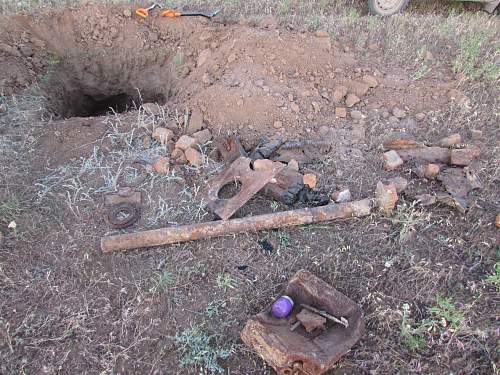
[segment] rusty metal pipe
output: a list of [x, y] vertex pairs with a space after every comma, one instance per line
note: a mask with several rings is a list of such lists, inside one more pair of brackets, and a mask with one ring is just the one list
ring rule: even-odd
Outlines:
[[159, 229], [141, 232], [103, 237], [101, 241], [101, 248], [104, 253], [127, 250], [185, 242], [238, 233], [264, 230], [329, 221], [346, 218], [367, 216], [371, 213], [372, 203], [371, 198], [353, 202], [338, 204], [332, 204], [319, 207], [294, 210], [236, 219], [225, 221], [217, 221]]

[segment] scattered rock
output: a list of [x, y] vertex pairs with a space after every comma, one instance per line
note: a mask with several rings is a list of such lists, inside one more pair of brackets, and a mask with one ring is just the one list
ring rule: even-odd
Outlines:
[[391, 213], [394, 209], [398, 200], [397, 190], [395, 185], [391, 183], [389, 184], [385, 184], [379, 181], [376, 188], [376, 199], [379, 209], [386, 214]]
[[[495, 222], [496, 227], [500, 229], [500, 213], [498, 214], [497, 214]], [[0, 233], [0, 244], [1, 242], [1, 231]]]
[[326, 318], [320, 315], [310, 311], [306, 309], [302, 309], [302, 311], [296, 315], [297, 320], [304, 326], [306, 332], [310, 333], [319, 328], [324, 328], [326, 323]]
[[387, 180], [389, 184], [390, 183], [391, 183], [395, 185], [397, 193], [400, 194], [405, 191], [408, 185], [408, 180], [402, 177], [395, 177]]
[[184, 151], [178, 148], [175, 148], [170, 155], [172, 160], [174, 160], [176, 164], [185, 164], [187, 161]]
[[265, 84], [265, 81], [263, 79], [259, 79], [255, 81], [255, 86], [260, 87], [258, 88], [263, 88]]
[[184, 153], [187, 160], [189, 164], [195, 167], [199, 167], [202, 166], [203, 162], [203, 157], [201, 153], [193, 148], [192, 149], [191, 147], [186, 149]]
[[440, 140], [438, 143], [441, 147], [450, 147], [458, 145], [462, 143], [462, 138], [460, 134], [456, 133], [446, 137]]
[[210, 49], [206, 49], [201, 52], [200, 53], [197, 60], [197, 67], [200, 67], [204, 65], [208, 60], [211, 56], [211, 51]]
[[175, 148], [185, 151], [189, 148], [190, 148], [196, 145], [196, 139], [195, 139], [192, 137], [186, 135], [182, 135], [176, 143], [175, 146]]
[[336, 117], [341, 118], [346, 118], [347, 116], [347, 112], [346, 108], [342, 107], [336, 107], [335, 109], [335, 113]]
[[333, 101], [336, 103], [340, 103], [344, 98], [347, 95], [348, 91], [347, 87], [343, 86], [337, 86], [333, 94]]
[[320, 104], [314, 101], [311, 104], [315, 113], [319, 113], [321, 109], [321, 108]]
[[129, 18], [132, 16], [132, 12], [131, 10], [127, 8], [127, 10], [126, 8], [123, 12], [124, 17]]
[[228, 63], [232, 63], [232, 62], [236, 61], [237, 57], [234, 53], [232, 55], [231, 53], [228, 57]]
[[205, 72], [202, 77], [202, 81], [206, 86], [210, 86], [214, 81], [214, 79], [212, 75], [208, 72]]
[[273, 127], [277, 129], [279, 129], [283, 127], [283, 125], [282, 121], [276, 121], [273, 123]]
[[189, 119], [189, 123], [187, 127], [186, 132], [188, 135], [191, 135], [202, 130], [204, 121], [203, 114], [198, 108], [197, 108], [193, 110]]
[[351, 81], [348, 85], [348, 91], [353, 94], [361, 98], [362, 97], [369, 91], [369, 87], [367, 83], [359, 81]]
[[293, 170], [298, 172], [299, 170], [299, 164], [297, 160], [293, 159], [292, 159], [288, 162], [287, 167]]
[[18, 48], [22, 55], [23, 55], [26, 57], [32, 57], [34, 54], [33, 48], [31, 46], [27, 45], [22, 45], [18, 47]]
[[352, 110], [350, 114], [351, 116], [351, 118], [356, 119], [363, 119], [365, 117], [362, 113], [361, 111], [356, 110]]
[[337, 203], [343, 203], [350, 202], [352, 199], [351, 193], [349, 189], [346, 188], [346, 189], [339, 190], [334, 192], [332, 195], [332, 199]]
[[418, 121], [423, 121], [426, 117], [427, 116], [423, 113], [418, 113], [415, 115], [415, 119]]
[[384, 153], [383, 157], [385, 170], [390, 171], [392, 171], [403, 165], [403, 161], [397, 152], [393, 150]]
[[151, 116], [156, 116], [160, 114], [161, 113], [161, 109], [158, 104], [154, 103], [146, 103], [142, 105], [142, 107], [147, 114]]
[[406, 117], [406, 113], [405, 111], [400, 109], [396, 107], [392, 110], [392, 114], [397, 118], [399, 119], [404, 118]]
[[174, 136], [174, 135], [173, 131], [167, 128], [161, 127], [157, 127], [154, 131], [152, 135], [153, 139], [154, 139], [159, 142], [162, 146], [165, 146]]
[[312, 189], [314, 189], [317, 185], [317, 177], [316, 175], [311, 173], [308, 173], [303, 176], [303, 183], [308, 186]]
[[291, 110], [296, 113], [299, 113], [300, 111], [300, 107], [295, 103], [291, 103]]
[[439, 165], [430, 163], [424, 166], [421, 166], [416, 169], [416, 173], [419, 177], [424, 178], [426, 178], [432, 180], [436, 178], [440, 171], [440, 169]]
[[421, 194], [416, 196], [415, 198], [421, 205], [426, 206], [432, 205], [436, 203], [437, 201], [436, 197], [430, 194], [426, 193], [427, 194]]
[[360, 102], [360, 100], [358, 96], [354, 94], [348, 94], [346, 99], [346, 103], [347, 107], [351, 108], [351, 107]]
[[374, 88], [378, 86], [378, 82], [376, 78], [370, 75], [366, 75], [363, 77], [363, 81], [371, 88]]
[[157, 173], [162, 174], [168, 174], [170, 170], [170, 163], [168, 158], [166, 157], [161, 157], [155, 161], [153, 165], [153, 168]]
[[212, 134], [210, 130], [209, 129], [205, 129], [192, 134], [192, 136], [196, 141], [198, 145], [203, 145], [212, 140]]
[[483, 132], [480, 130], [472, 129], [470, 130], [472, 138], [472, 139], [477, 141], [478, 140], [482, 139], [483, 135]]
[[315, 36], [319, 38], [323, 38], [330, 37], [329, 33], [327, 31], [323, 30], [319, 30], [315, 32]]
[[474, 148], [458, 149], [451, 150], [451, 164], [459, 166], [467, 166], [471, 164], [474, 160], [480, 156], [480, 152], [479, 148], [475, 147]]

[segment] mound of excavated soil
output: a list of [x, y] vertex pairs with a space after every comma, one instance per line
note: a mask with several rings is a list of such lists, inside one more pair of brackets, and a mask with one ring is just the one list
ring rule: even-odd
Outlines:
[[334, 138], [345, 136], [346, 127], [351, 130], [352, 119], [363, 122], [359, 109], [367, 115], [371, 111], [384, 111], [384, 107], [406, 108], [415, 113], [424, 108], [447, 100], [448, 85], [439, 84], [433, 85], [417, 83], [394, 72], [381, 72], [375, 67], [382, 54], [373, 46], [365, 51], [365, 63], [358, 62], [348, 48], [333, 42], [327, 34], [279, 30], [269, 22], [253, 28], [243, 25], [226, 25], [201, 19], [164, 19], [154, 16], [144, 20], [123, 12], [127, 8], [86, 6], [78, 9], [62, 10], [45, 15], [25, 16], [3, 19], [0, 40], [0, 69], [5, 72], [1, 90], [6, 93], [13, 92], [34, 82], [38, 82], [52, 112], [63, 117], [85, 117], [105, 114], [111, 106], [116, 112], [123, 112], [139, 103], [156, 102], [174, 108], [201, 109], [205, 126], [221, 132], [236, 130], [246, 138], [253, 138], [257, 131], [261, 136], [281, 133], [292, 136], [322, 133], [322, 137], [331, 132]]

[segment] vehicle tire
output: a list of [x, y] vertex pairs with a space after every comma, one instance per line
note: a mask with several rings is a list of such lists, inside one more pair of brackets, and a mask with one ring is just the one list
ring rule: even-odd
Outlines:
[[371, 13], [375, 15], [379, 15], [385, 17], [393, 15], [404, 10], [408, 5], [410, 0], [368, 0], [368, 5]]

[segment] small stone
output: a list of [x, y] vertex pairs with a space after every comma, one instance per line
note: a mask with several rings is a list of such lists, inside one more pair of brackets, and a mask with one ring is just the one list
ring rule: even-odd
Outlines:
[[288, 162], [287, 167], [290, 169], [298, 172], [299, 170], [299, 164], [297, 160], [293, 159], [292, 159]]
[[350, 81], [348, 85], [348, 91], [353, 94], [354, 94], [359, 97], [363, 97], [368, 92], [370, 87], [365, 82], [357, 81]]
[[201, 52], [200, 53], [197, 60], [197, 67], [200, 67], [206, 63], [211, 56], [211, 51], [210, 49], [206, 49]]
[[438, 143], [441, 147], [446, 147], [446, 148], [458, 145], [462, 143], [462, 138], [460, 134], [456, 133], [455, 133], [440, 140]]
[[266, 171], [271, 170], [274, 168], [275, 164], [276, 163], [268, 159], [258, 159], [253, 162], [253, 166], [254, 170], [259, 171]]
[[335, 113], [336, 117], [341, 118], [346, 118], [347, 116], [347, 112], [346, 108], [342, 107], [336, 107], [335, 109]]
[[296, 315], [297, 320], [304, 326], [306, 332], [310, 333], [319, 328], [324, 328], [327, 320], [322, 316], [306, 309], [302, 309], [302, 311]]
[[174, 135], [173, 131], [167, 128], [161, 127], [157, 127], [154, 131], [152, 135], [153, 139], [154, 139], [159, 142], [162, 146], [165, 146], [169, 140], [171, 140], [174, 136]]
[[333, 101], [336, 103], [340, 103], [344, 98], [347, 94], [348, 90], [347, 87], [343, 86], [340, 86], [336, 87], [334, 92], [333, 95]]
[[257, 80], [255, 81], [255, 85], [260, 88], [263, 88], [265, 84], [264, 80], [262, 79]]
[[483, 135], [483, 132], [481, 130], [471, 129], [471, 135], [473, 140], [478, 140], [482, 139]]
[[386, 119], [390, 117], [390, 113], [386, 111], [383, 111], [382, 113], [382, 117]]
[[376, 78], [370, 75], [366, 75], [363, 77], [363, 81], [371, 88], [374, 88], [378, 86], [378, 82]]
[[416, 171], [417, 175], [422, 178], [426, 178], [430, 180], [432, 180], [436, 178], [440, 171], [440, 169], [439, 165], [435, 164], [428, 164], [424, 166], [420, 166]]
[[319, 103], [313, 101], [311, 104], [315, 113], [319, 113], [321, 109], [320, 105], [319, 104]]
[[346, 103], [347, 107], [351, 108], [352, 107], [356, 104], [360, 102], [360, 101], [359, 97], [354, 94], [348, 94], [347, 98], [346, 99]]
[[300, 112], [300, 108], [296, 103], [292, 103], [291, 106], [291, 110], [296, 113], [299, 113]]
[[[500, 213], [498, 214], [497, 214], [495, 222], [496, 227], [500, 229]], [[1, 244], [1, 240], [0, 238], [0, 242]], [[1, 232], [0, 234], [1, 236]]]
[[404, 118], [406, 117], [406, 113], [405, 111], [400, 109], [396, 107], [392, 110], [392, 112], [395, 117], [399, 119]]
[[352, 110], [350, 115], [351, 115], [352, 120], [353, 119], [355, 119], [359, 120], [364, 118], [364, 116], [361, 111], [356, 110]]
[[170, 170], [170, 163], [168, 158], [166, 157], [161, 157], [155, 161], [153, 165], [153, 168], [157, 173], [162, 174], [168, 174]]
[[397, 190], [395, 185], [391, 183], [389, 184], [385, 184], [379, 181], [376, 188], [376, 199], [379, 209], [383, 212], [387, 214], [391, 213], [394, 209], [398, 200]]
[[282, 121], [276, 121], [273, 123], [273, 127], [277, 129], [279, 129], [283, 127], [283, 125]]
[[151, 116], [156, 116], [160, 114], [161, 112], [161, 108], [155, 103], [146, 103], [142, 105], [142, 107], [147, 114]]
[[123, 12], [124, 17], [129, 18], [132, 16], [132, 12], [131, 10], [127, 8], [127, 10], [126, 8]]
[[[0, 245], [2, 245], [4, 241], [4, 236], [3, 232], [0, 231]], [[497, 223], [498, 221], [498, 216], [497, 218]]]
[[189, 123], [185, 132], [189, 135], [200, 131], [203, 127], [204, 117], [203, 119], [203, 114], [200, 109], [197, 108], [193, 110], [189, 119]]
[[467, 166], [471, 164], [473, 160], [480, 156], [480, 149], [476, 147], [472, 148], [458, 149], [451, 150], [451, 164], [459, 166]]
[[196, 145], [196, 139], [186, 135], [184, 135], [179, 138], [180, 139], [176, 142], [175, 147], [183, 151], [187, 150], [187, 149]]
[[289, 102], [293, 102], [294, 101], [294, 97], [293, 94], [289, 93], [291, 94], [288, 94], [288, 98]]
[[415, 119], [418, 121], [423, 121], [426, 117], [427, 116], [423, 113], [418, 113], [415, 115]]
[[231, 53], [228, 57], [228, 63], [231, 63], [235, 61], [237, 57], [234, 53], [232, 55]]
[[315, 32], [315, 36], [319, 38], [325, 38], [330, 36], [328, 32], [324, 30], [319, 30]]
[[198, 145], [203, 145], [212, 140], [212, 134], [210, 130], [209, 129], [205, 129], [192, 134], [192, 136], [196, 141]]
[[350, 202], [352, 199], [351, 193], [349, 189], [346, 188], [346, 189], [339, 190], [334, 192], [332, 195], [332, 199], [337, 203], [343, 203]]
[[402, 177], [395, 177], [387, 180], [387, 181], [390, 185], [391, 183], [395, 185], [397, 193], [399, 194], [405, 191], [408, 185], [408, 180]]
[[437, 201], [437, 197], [427, 193], [426, 194], [422, 194], [415, 196], [415, 198], [417, 201], [417, 202], [423, 206], [429, 206], [435, 204]]
[[176, 164], [185, 164], [187, 161], [184, 151], [178, 148], [176, 148], [172, 151], [171, 155], [171, 159], [175, 161]]
[[385, 152], [383, 156], [385, 170], [390, 171], [392, 171], [403, 165], [404, 162], [397, 152], [393, 150], [392, 150]]
[[317, 185], [317, 177], [316, 175], [311, 173], [308, 173], [303, 176], [303, 183], [308, 186], [312, 189], [314, 189]]
[[34, 54], [34, 52], [31, 46], [27, 45], [22, 45], [18, 47], [18, 48], [22, 55], [23, 55], [26, 57], [32, 57]]
[[199, 167], [202, 166], [203, 162], [203, 157], [201, 153], [193, 148], [190, 147], [185, 150], [185, 156], [189, 164], [195, 167]]
[[206, 72], [205, 72], [202, 77], [202, 81], [205, 85], [210, 86], [213, 82], [214, 81], [212, 75], [210, 73]]

